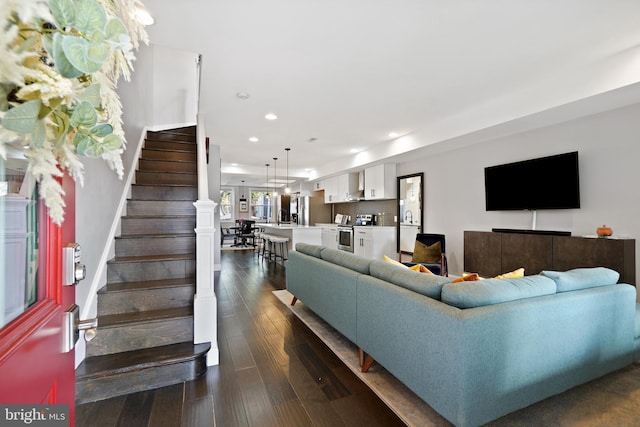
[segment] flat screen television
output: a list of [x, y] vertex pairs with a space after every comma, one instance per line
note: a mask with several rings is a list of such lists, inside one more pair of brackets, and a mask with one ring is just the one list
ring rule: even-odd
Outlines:
[[571, 209], [580, 208], [578, 151], [494, 166], [485, 167], [485, 198], [487, 211], [514, 210], [563, 209]]

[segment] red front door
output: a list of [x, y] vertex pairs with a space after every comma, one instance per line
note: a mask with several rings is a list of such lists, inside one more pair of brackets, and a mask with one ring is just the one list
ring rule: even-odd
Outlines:
[[[14, 217], [6, 213], [0, 243], [5, 245], [3, 267], [5, 271], [0, 276], [0, 292], [4, 292], [4, 298], [0, 298], [0, 309], [4, 318], [0, 332], [0, 405], [14, 404], [25, 405], [24, 410], [29, 410], [28, 405], [51, 405], [50, 411], [40, 408], [42, 415], [60, 417], [60, 404], [68, 404], [68, 413], [61, 415], [69, 420], [69, 425], [73, 426], [75, 391], [74, 350], [63, 352], [63, 314], [75, 301], [75, 287], [62, 285], [62, 247], [75, 241], [75, 184], [66, 174], [62, 181], [65, 194], [65, 217], [62, 226], [57, 226], [51, 221], [41, 200], [31, 201], [31, 208], [27, 207], [27, 228], [31, 237], [27, 237], [27, 272], [22, 276], [14, 271], [18, 262], [22, 261], [22, 253], [17, 253], [22, 237], [12, 229], [17, 222]], [[18, 294], [24, 297], [20, 314], [15, 315], [15, 306], [12, 302], [16, 294], [16, 288], [20, 288]], [[7, 417], [19, 416], [13, 412], [3, 410], [0, 414], [0, 426]], [[13, 242], [11, 236], [19, 236]], [[22, 283], [25, 274], [28, 278]]]

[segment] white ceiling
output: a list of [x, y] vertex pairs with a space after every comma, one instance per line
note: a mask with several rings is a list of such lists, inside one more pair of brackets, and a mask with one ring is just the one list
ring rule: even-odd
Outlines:
[[[606, 109], [640, 100], [636, 94], [640, 75], [640, 0], [336, 0], [147, 0], [145, 4], [157, 22], [148, 28], [151, 43], [203, 54], [201, 111], [205, 113], [207, 134], [221, 148], [223, 184], [263, 185], [266, 180], [267, 162], [273, 179], [273, 157], [278, 157], [278, 178], [285, 177], [285, 147], [290, 147], [289, 176], [315, 178], [381, 161], [385, 157], [416, 155], [414, 150], [443, 149], [443, 142], [478, 142], [496, 133], [517, 132], [605, 108], [594, 96], [621, 88], [635, 88], [631, 96], [624, 89], [614, 91], [620, 97], [610, 97]], [[263, 117], [271, 111], [279, 118], [270, 122]], [[237, 92], [249, 93], [249, 99], [238, 99]], [[402, 135], [395, 139], [388, 136], [391, 131]], [[260, 142], [249, 142], [250, 137], [258, 137]]]

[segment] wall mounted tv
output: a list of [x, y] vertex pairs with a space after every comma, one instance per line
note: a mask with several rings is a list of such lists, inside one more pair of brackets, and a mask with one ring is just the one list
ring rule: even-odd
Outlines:
[[571, 209], [580, 208], [578, 151], [494, 166], [485, 168], [485, 195], [487, 211], [514, 210], [563, 209]]

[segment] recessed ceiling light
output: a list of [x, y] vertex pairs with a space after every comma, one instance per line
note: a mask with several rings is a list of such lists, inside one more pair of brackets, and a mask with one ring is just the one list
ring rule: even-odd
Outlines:
[[399, 135], [398, 133], [394, 132], [390, 132], [388, 135], [389, 137], [394, 138], [398, 137]]
[[250, 137], [249, 140], [251, 142], [257, 142], [260, 140], [256, 137]]
[[250, 96], [250, 94], [246, 92], [237, 92], [236, 95], [237, 98], [240, 99], [248, 99]]
[[318, 138], [314, 137], [312, 137], [308, 139], [308, 142], [313, 142], [317, 141]]
[[276, 115], [272, 113], [269, 113], [265, 115], [265, 119], [270, 120], [276, 120], [278, 118], [277, 115]]
[[352, 148], [351, 150], [350, 148], [350, 153], [357, 153], [362, 150], [359, 150], [361, 149], [356, 148]]
[[238, 166], [238, 164], [237, 163], [233, 163], [230, 165], [234, 166]]

